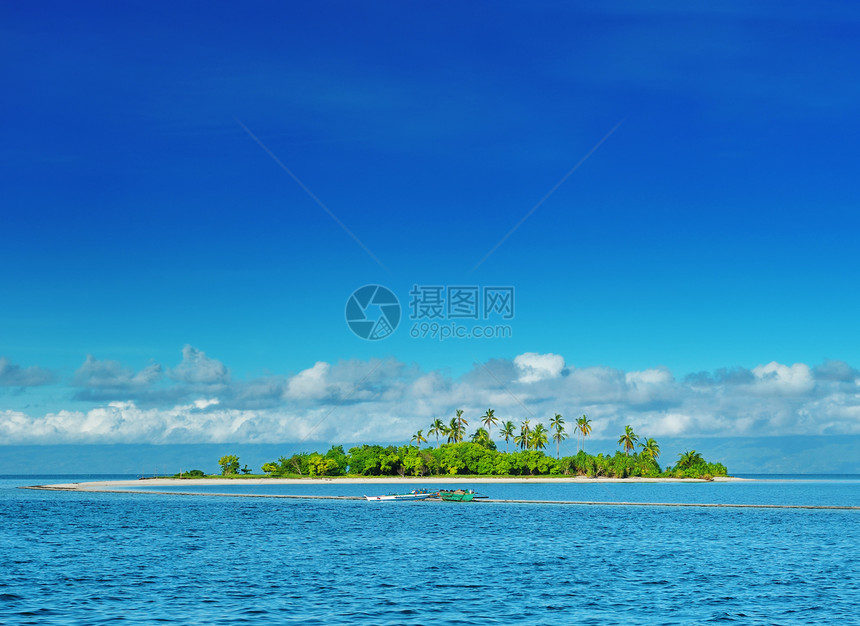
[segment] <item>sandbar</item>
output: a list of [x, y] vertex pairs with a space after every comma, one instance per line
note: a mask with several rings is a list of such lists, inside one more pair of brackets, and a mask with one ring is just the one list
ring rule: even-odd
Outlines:
[[[87, 491], [125, 487], [167, 487], [180, 486], [184, 487], [236, 485], [317, 485], [348, 484], [363, 485], [386, 484], [497, 484], [578, 483], [582, 484], [605, 483], [702, 483], [710, 482], [703, 479], [654, 478], [634, 477], [624, 478], [568, 476], [500, 477], [483, 476], [479, 477], [448, 476], [434, 477], [326, 477], [304, 478], [212, 478], [195, 479], [153, 478], [133, 480], [119, 480], [53, 484], [39, 486], [55, 489]], [[714, 477], [712, 482], [734, 482], [755, 480], [733, 477]]]

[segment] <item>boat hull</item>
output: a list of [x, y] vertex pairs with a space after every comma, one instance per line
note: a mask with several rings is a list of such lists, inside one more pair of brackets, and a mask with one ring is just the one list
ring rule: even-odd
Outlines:
[[366, 501], [407, 501], [424, 500], [430, 497], [431, 494], [425, 492], [423, 493], [397, 494], [391, 494], [379, 496], [369, 496], [365, 495]]
[[472, 502], [476, 495], [475, 491], [467, 490], [447, 491], [443, 490], [439, 492], [439, 496], [443, 501], [450, 502]]

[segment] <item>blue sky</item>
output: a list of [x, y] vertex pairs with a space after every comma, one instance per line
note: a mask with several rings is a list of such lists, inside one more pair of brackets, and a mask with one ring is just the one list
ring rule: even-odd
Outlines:
[[[255, 434], [240, 430], [232, 413], [218, 418], [223, 438], [363, 437], [395, 441], [461, 402], [491, 402], [516, 419], [526, 406], [540, 416], [556, 407], [600, 416], [608, 434], [625, 420], [668, 435], [832, 434], [860, 432], [857, 379], [860, 264], [857, 259], [858, 9], [842, 4], [731, 3], [694, 8], [685, 3], [338, 3], [36, 3], [0, 6], [2, 221], [0, 228], [0, 404], [9, 443], [99, 442], [110, 431], [126, 442], [214, 440], [204, 427], [171, 439], [182, 406], [206, 405], [194, 411], [243, 411]], [[409, 337], [409, 319], [384, 341], [367, 342], [352, 335], [343, 318], [350, 292], [365, 284], [385, 284], [407, 305], [412, 285], [506, 285], [516, 289], [516, 311], [509, 338], [436, 341]], [[341, 405], [352, 406], [331, 432], [271, 427], [274, 413], [296, 424]], [[382, 268], [242, 129], [243, 124], [386, 266]], [[616, 125], [598, 149], [475, 270], [475, 265]], [[84, 425], [112, 403], [134, 405], [103, 430]], [[602, 372], [618, 385], [609, 400], [575, 379]], [[433, 403], [408, 389], [426, 377], [439, 378]], [[378, 362], [387, 376], [363, 396], [364, 376]], [[692, 381], [709, 378], [717, 389], [704, 401]], [[641, 397], [643, 381], [673, 387]], [[39, 430], [60, 415], [79, 416], [60, 427]], [[742, 372], [739, 392], [723, 373]], [[494, 383], [470, 385], [490, 368]], [[548, 383], [540, 394], [520, 386]], [[131, 427], [140, 419], [163, 429]], [[405, 385], [391, 401], [393, 380]], [[301, 387], [310, 377], [322, 390]]]

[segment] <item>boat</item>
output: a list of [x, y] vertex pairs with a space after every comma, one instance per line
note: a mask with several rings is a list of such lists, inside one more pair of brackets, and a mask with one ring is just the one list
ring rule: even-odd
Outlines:
[[440, 490], [438, 493], [439, 497], [444, 501], [449, 502], [469, 502], [473, 501], [475, 497], [479, 497], [474, 490], [470, 489], [465, 490], [463, 489], [459, 489], [455, 490]]
[[364, 496], [367, 501], [402, 501], [423, 500], [428, 498], [432, 495], [426, 490], [423, 489], [419, 490], [414, 490], [406, 494], [390, 494], [379, 496]]

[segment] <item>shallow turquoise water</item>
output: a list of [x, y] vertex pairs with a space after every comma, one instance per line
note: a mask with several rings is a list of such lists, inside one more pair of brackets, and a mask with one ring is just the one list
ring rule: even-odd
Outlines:
[[[68, 624], [122, 622], [152, 624], [399, 623], [516, 623], [539, 624], [576, 623], [857, 623], [855, 602], [860, 595], [860, 511], [634, 508], [527, 505], [475, 505], [177, 497], [166, 495], [43, 492], [13, 489], [18, 485], [73, 481], [66, 476], [58, 479], [0, 479], [0, 556], [4, 565], [0, 586], [0, 624]], [[767, 498], [769, 503], [806, 503], [857, 504], [860, 481], [852, 479], [704, 485], [588, 485], [587, 497], [569, 497], [568, 485], [496, 485], [479, 487], [490, 496], [541, 499], [561, 488], [565, 499], [580, 499], [725, 502]], [[327, 485], [325, 494], [344, 489], [369, 490], [365, 486]]]
[[[676, 483], [607, 483], [598, 481], [581, 483], [537, 482], [526, 484], [491, 483], [471, 485], [480, 493], [494, 499], [615, 502], [704, 503], [767, 504], [860, 506], [860, 476], [836, 479], [822, 478], [815, 480], [804, 478], [759, 480], [736, 483], [719, 482], [705, 483], [680, 482]], [[429, 487], [429, 485], [408, 485], [380, 480], [371, 484], [345, 484], [334, 482], [322, 485], [252, 485], [248, 484], [214, 485], [186, 484], [175, 486], [162, 486], [157, 481], [147, 480], [129, 489], [135, 490], [173, 492], [222, 493], [264, 495], [318, 495], [351, 496], [374, 495], [407, 491], [416, 487]], [[463, 485], [440, 481], [436, 486], [444, 488], [456, 488]]]

